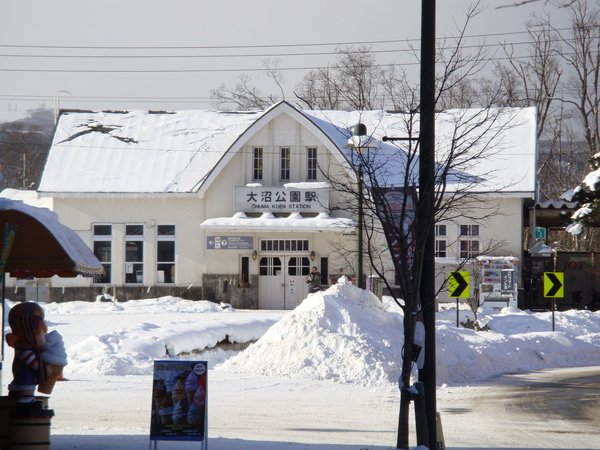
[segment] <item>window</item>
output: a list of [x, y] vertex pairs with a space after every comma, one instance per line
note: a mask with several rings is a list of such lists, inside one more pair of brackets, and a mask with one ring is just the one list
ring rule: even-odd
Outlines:
[[272, 240], [264, 239], [260, 241], [260, 248], [262, 252], [269, 251], [274, 251], [279, 252], [283, 251], [288, 252], [307, 252], [309, 249], [309, 240]]
[[125, 230], [125, 282], [133, 284], [143, 284], [143, 239], [144, 225], [126, 225]]
[[290, 180], [290, 173], [291, 155], [289, 147], [280, 147], [280, 180], [285, 181]]
[[98, 283], [111, 283], [112, 251], [112, 225], [93, 225], [93, 250], [94, 254], [102, 264], [104, 271], [104, 275], [95, 280]]
[[438, 257], [442, 258], [447, 256], [447, 226], [444, 224], [435, 224], [435, 257]]
[[460, 235], [461, 237], [466, 236], [471, 236], [478, 237], [479, 235], [479, 225], [460, 225]]
[[469, 259], [473, 258], [478, 255], [480, 251], [479, 243], [479, 225], [460, 225], [459, 255], [461, 259]]
[[317, 147], [307, 147], [307, 181], [317, 181]]
[[280, 257], [261, 257], [259, 264], [259, 276], [275, 276], [279, 274], [282, 269], [282, 263]]
[[329, 276], [328, 257], [321, 257], [320, 260], [321, 285], [327, 285], [330, 283], [328, 282]]
[[263, 147], [254, 147], [253, 150], [253, 180], [263, 180]]
[[250, 278], [249, 279], [250, 258], [246, 256], [242, 256], [244, 257], [241, 257], [241, 265], [240, 270], [241, 268], [240, 277], [240, 286], [243, 287], [248, 286]]
[[308, 257], [291, 257], [288, 261], [288, 275], [293, 276], [305, 276], [305, 277], [309, 274], [310, 270], [310, 261]]
[[171, 284], [175, 282], [175, 225], [157, 225], [157, 240], [156, 244], [157, 252], [156, 262], [157, 264], [157, 283]]

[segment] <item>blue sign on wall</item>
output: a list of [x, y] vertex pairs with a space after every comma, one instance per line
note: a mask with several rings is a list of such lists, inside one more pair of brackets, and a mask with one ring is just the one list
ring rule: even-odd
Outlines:
[[249, 250], [253, 249], [253, 236], [207, 236], [207, 249], [228, 250]]

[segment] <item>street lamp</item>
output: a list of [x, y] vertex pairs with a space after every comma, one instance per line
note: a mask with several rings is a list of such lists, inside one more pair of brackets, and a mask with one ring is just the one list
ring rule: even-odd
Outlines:
[[[357, 169], [358, 208], [357, 219], [358, 248], [357, 265], [357, 282], [360, 289], [365, 289], [365, 282], [363, 272], [363, 219], [364, 215], [363, 208], [363, 201], [364, 179], [362, 161], [362, 157], [359, 157], [359, 161]], [[376, 146], [371, 145], [371, 137], [367, 135], [367, 127], [362, 123], [358, 123], [353, 129], [352, 135], [348, 141], [348, 147], [357, 151], [361, 156], [364, 149], [373, 148]]]

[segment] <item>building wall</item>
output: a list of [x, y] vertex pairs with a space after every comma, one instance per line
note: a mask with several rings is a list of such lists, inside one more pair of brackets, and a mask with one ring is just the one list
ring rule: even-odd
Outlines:
[[113, 236], [112, 257], [114, 269], [112, 275], [112, 284], [119, 286], [125, 284], [124, 262], [125, 236], [125, 226], [129, 224], [142, 224], [144, 228], [144, 247], [143, 285], [148, 286], [155, 285], [157, 281], [156, 264], [156, 230], [158, 225], [176, 225], [176, 237], [175, 284], [181, 286], [200, 285], [204, 255], [204, 246], [201, 239], [200, 224], [204, 219], [203, 212], [203, 201], [197, 198], [172, 196], [168, 198], [158, 197], [128, 198], [116, 195], [114, 197], [94, 199], [72, 198], [55, 199], [54, 210], [59, 216], [60, 221], [77, 232], [88, 245], [93, 249], [93, 224], [112, 224]]
[[[459, 247], [460, 236], [459, 235], [460, 225], [478, 224], [480, 228], [480, 235], [478, 239], [480, 243], [480, 251], [487, 256], [513, 256], [522, 261], [523, 252], [522, 245], [522, 231], [523, 217], [522, 198], [508, 198], [496, 199], [482, 196], [480, 205], [470, 203], [468, 216], [457, 217], [452, 220], [439, 222], [447, 225], [448, 256], [444, 258], [436, 258], [436, 287], [440, 291], [438, 298], [440, 302], [456, 301], [456, 299], [448, 297], [448, 287], [446, 282], [449, 272], [456, 270], [466, 271], [471, 274], [471, 281], [470, 288], [471, 296], [475, 295], [475, 288], [477, 288], [478, 266], [474, 260], [466, 261], [460, 258]], [[493, 212], [492, 218], [476, 220], [469, 218], [475, 216], [483, 217]]]

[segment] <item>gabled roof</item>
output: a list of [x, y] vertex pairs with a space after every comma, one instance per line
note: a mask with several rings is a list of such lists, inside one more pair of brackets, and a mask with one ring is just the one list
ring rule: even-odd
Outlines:
[[[207, 111], [186, 111], [155, 113], [142, 111], [120, 112], [66, 112], [60, 117], [38, 191], [58, 194], [109, 193], [151, 194], [180, 193], [202, 194], [234, 155], [258, 132], [280, 114], [287, 114], [314, 134], [341, 164], [352, 160], [352, 155], [347, 143], [353, 127], [358, 121], [366, 124], [377, 148], [378, 156], [384, 159], [400, 151], [398, 147], [381, 141], [382, 136], [408, 136], [406, 128], [408, 114], [379, 111], [302, 111], [283, 101], [262, 112], [234, 113]], [[457, 131], [456, 123], [462, 123], [461, 134], [469, 130], [475, 136], [484, 129], [494, 138], [475, 143], [467, 153], [475, 154], [486, 146], [493, 146], [493, 155], [483, 161], [466, 156], [460, 169], [449, 174], [449, 181], [457, 186], [466, 183], [479, 192], [501, 192], [507, 195], [528, 196], [534, 192], [536, 143], [534, 108], [498, 110], [490, 124], [474, 126], [489, 110], [458, 110], [441, 113], [436, 116], [436, 151], [439, 156], [451, 150], [449, 145]], [[386, 184], [402, 185], [402, 159], [394, 158], [397, 167], [386, 166], [388, 172]]]

